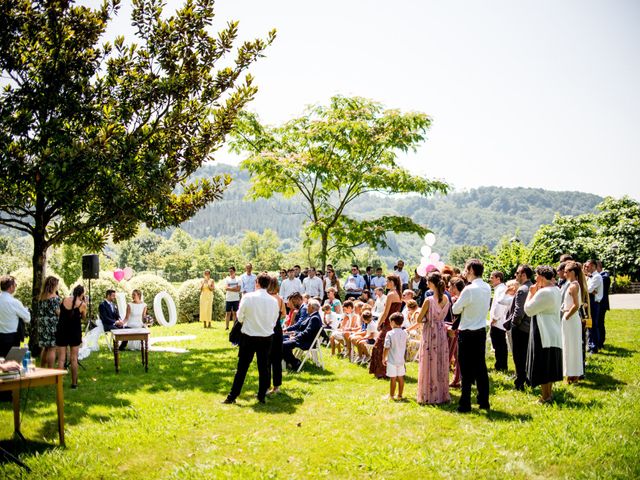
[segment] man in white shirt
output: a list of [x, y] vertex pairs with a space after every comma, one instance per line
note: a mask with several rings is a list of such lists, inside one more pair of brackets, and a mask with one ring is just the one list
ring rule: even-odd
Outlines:
[[28, 309], [24, 307], [20, 301], [13, 296], [16, 290], [17, 285], [14, 276], [5, 275], [0, 278], [0, 357], [5, 357], [9, 351], [13, 346], [19, 346], [20, 340], [17, 333], [18, 329], [18, 318], [22, 319], [26, 323], [30, 323], [30, 313]]
[[490, 277], [490, 281], [494, 289], [494, 293], [490, 311], [490, 336], [496, 359], [494, 367], [496, 371], [507, 371], [508, 350], [506, 340], [506, 332], [504, 327], [508, 306], [500, 303], [504, 298], [506, 293], [506, 286], [503, 281], [504, 277], [503, 273], [499, 271], [493, 271]]
[[381, 267], [377, 267], [376, 271], [376, 275], [371, 278], [371, 289], [374, 290], [377, 288], [381, 288], [384, 290], [386, 287], [387, 282], [386, 277], [382, 275], [383, 271]]
[[303, 285], [304, 293], [308, 294], [312, 298], [317, 297], [322, 301], [324, 294], [324, 289], [322, 279], [316, 276], [316, 271], [315, 267], [310, 267], [308, 271], [308, 275], [303, 281]]
[[290, 296], [294, 293], [298, 292], [303, 295], [304, 291], [301, 281], [295, 276], [295, 268], [290, 268], [287, 272], [287, 278], [283, 280], [283, 281], [280, 287], [279, 294], [287, 305]]
[[595, 260], [587, 260], [584, 265], [585, 272], [587, 275], [587, 283], [590, 301], [590, 306], [592, 321], [592, 327], [588, 329], [588, 349], [590, 353], [597, 353], [600, 345], [599, 332], [599, 326], [598, 321], [600, 317], [600, 303], [602, 300], [604, 292], [604, 288], [602, 276], [597, 270], [597, 266]]
[[252, 264], [248, 263], [245, 267], [245, 273], [241, 275], [240, 280], [241, 288], [241, 292], [244, 296], [244, 294], [254, 292], [256, 288], [256, 275], [252, 273]]
[[396, 273], [399, 277], [401, 281], [403, 291], [409, 287], [409, 276], [408, 272], [404, 270], [404, 265], [405, 265], [403, 260], [398, 260], [397, 265], [397, 269]]
[[240, 294], [241, 285], [240, 284], [240, 280], [236, 275], [236, 270], [234, 266], [229, 267], [229, 276], [225, 278], [223, 282], [225, 293], [225, 321], [226, 327], [224, 328], [228, 331], [230, 323], [232, 326], [237, 317], [237, 312], [239, 308]]
[[490, 305], [491, 297], [491, 287], [481, 279], [485, 269], [483, 263], [476, 259], [471, 259], [466, 262], [465, 271], [466, 277], [470, 284], [464, 288], [459, 297], [452, 307], [453, 314], [461, 315], [460, 319], [458, 341], [458, 358], [461, 374], [461, 396], [459, 402], [458, 412], [465, 413], [471, 411], [471, 386], [476, 382], [478, 393], [477, 397], [479, 408], [489, 410], [489, 381], [485, 358], [486, 332], [486, 320]]
[[228, 404], [235, 403], [236, 398], [240, 395], [246, 374], [255, 354], [257, 361], [259, 376], [259, 385], [257, 397], [260, 403], [265, 403], [266, 394], [271, 380], [269, 360], [269, 354], [275, 325], [279, 315], [278, 302], [267, 291], [271, 278], [266, 274], [260, 274], [256, 281], [256, 290], [243, 296], [237, 315], [239, 321], [242, 325], [239, 347], [237, 369], [231, 390], [224, 403]]

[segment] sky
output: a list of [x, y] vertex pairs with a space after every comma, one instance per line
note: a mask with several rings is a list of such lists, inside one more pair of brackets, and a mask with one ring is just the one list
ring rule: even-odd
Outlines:
[[[238, 20], [241, 40], [264, 36], [272, 28], [278, 29], [277, 39], [251, 71], [261, 91], [249, 106], [265, 123], [278, 124], [302, 114], [306, 105], [326, 102], [334, 94], [365, 96], [389, 107], [425, 112], [434, 119], [426, 141], [415, 153], [400, 157], [400, 163], [412, 172], [447, 181], [458, 191], [482, 186], [531, 187], [640, 198], [640, 3], [636, 0], [489, 0], [485, 1], [439, 0], [327, 0], [320, 2], [285, 0], [218, 0], [216, 29], [221, 29], [229, 19]], [[125, 0], [109, 34], [130, 32], [130, 0]], [[236, 163], [240, 159], [222, 150], [216, 158], [223, 163]], [[168, 12], [180, 5], [181, 0], [167, 0]]]

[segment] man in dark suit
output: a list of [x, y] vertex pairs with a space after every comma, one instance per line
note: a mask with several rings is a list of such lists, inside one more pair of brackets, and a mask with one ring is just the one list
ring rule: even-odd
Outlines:
[[609, 295], [611, 284], [611, 278], [609, 272], [603, 270], [602, 262], [599, 259], [596, 263], [597, 270], [601, 275], [603, 282], [603, 296], [600, 303], [598, 327], [599, 331], [599, 337], [598, 335], [599, 344], [598, 348], [602, 348], [604, 344], [606, 331], [605, 328], [605, 318], [606, 312], [610, 309], [609, 300]]
[[316, 300], [310, 299], [308, 303], [307, 308], [309, 315], [305, 320], [304, 329], [296, 332], [293, 336], [284, 339], [283, 346], [283, 358], [287, 364], [291, 366], [294, 371], [298, 369], [300, 362], [293, 354], [293, 349], [298, 348], [308, 351], [322, 326], [322, 321], [320, 313], [320, 303]]
[[122, 327], [122, 323], [116, 302], [116, 294], [115, 290], [110, 289], [105, 292], [105, 299], [99, 304], [99, 316], [102, 322], [105, 332]]
[[286, 335], [287, 333], [292, 334], [303, 330], [306, 325], [306, 321], [308, 314], [307, 305], [303, 304], [303, 300], [302, 296], [299, 292], [295, 292], [289, 296], [289, 301], [293, 307], [297, 312], [294, 318], [293, 322], [290, 326], [283, 329], [283, 333]]
[[526, 374], [526, 364], [529, 342], [530, 318], [524, 313], [524, 307], [530, 288], [532, 284], [531, 279], [533, 272], [530, 266], [525, 264], [518, 266], [515, 277], [520, 284], [520, 286], [507, 313], [506, 320], [511, 325], [512, 345], [512, 351], [516, 371], [515, 388], [523, 391], [525, 383], [529, 384]]

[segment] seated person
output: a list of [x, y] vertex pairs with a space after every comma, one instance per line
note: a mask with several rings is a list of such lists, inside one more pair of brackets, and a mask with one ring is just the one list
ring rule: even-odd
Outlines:
[[322, 315], [321, 313], [323, 331], [321, 335], [321, 338], [329, 343], [329, 333], [327, 333], [327, 330], [332, 331], [337, 330], [339, 322], [336, 314], [331, 311], [331, 305], [327, 301], [322, 307]]
[[293, 348], [299, 348], [303, 350], [308, 350], [312, 345], [319, 331], [322, 327], [322, 321], [320, 313], [320, 303], [314, 299], [308, 301], [307, 310], [309, 314], [306, 321], [304, 330], [295, 332], [293, 336], [284, 338], [282, 349], [283, 349], [283, 358], [288, 366], [294, 371], [298, 369], [300, 362], [293, 354]]
[[332, 351], [332, 355], [335, 355], [336, 346], [341, 346], [346, 344], [351, 334], [358, 331], [360, 327], [359, 317], [353, 313], [353, 309], [354, 305], [352, 300], [346, 300], [343, 305], [343, 318], [338, 329], [331, 334], [330, 341]]
[[369, 360], [369, 354], [366, 345], [372, 345], [374, 344], [378, 334], [377, 329], [377, 321], [373, 320], [372, 314], [370, 309], [365, 309], [361, 315], [362, 323], [361, 331], [356, 333], [351, 336], [351, 341], [352, 345], [357, 351], [358, 356], [354, 363], [367, 363]]
[[2, 363], [0, 363], [0, 370], [1, 372], [5, 372], [20, 371], [21, 367], [16, 361], [14, 361], [10, 360]]
[[406, 310], [407, 312], [407, 318], [409, 325], [406, 330], [412, 337], [419, 336], [420, 332], [421, 332], [420, 327], [421, 324], [417, 322], [417, 317], [419, 313], [417, 301], [412, 299], [407, 302]]
[[292, 334], [296, 332], [301, 331], [304, 329], [306, 319], [308, 315], [307, 306], [303, 301], [304, 299], [300, 293], [294, 291], [289, 298], [289, 303], [292, 311], [296, 311], [292, 324], [283, 329], [283, 333], [288, 334], [286, 333]]
[[375, 301], [372, 313], [373, 318], [376, 320], [384, 313], [386, 300], [386, 296], [382, 287], [377, 287], [375, 290]]
[[116, 292], [112, 289], [108, 289], [105, 294], [105, 299], [99, 304], [99, 316], [105, 332], [118, 328], [122, 328], [124, 323], [120, 320], [120, 316], [116, 301]]
[[342, 306], [341, 302], [337, 297], [337, 289], [334, 287], [329, 287], [326, 292], [327, 294], [327, 301], [330, 305], [333, 312], [337, 314], [342, 314]]
[[415, 293], [412, 289], [405, 289], [402, 294], [403, 307], [402, 312], [404, 320], [402, 326], [403, 329], [408, 329], [411, 325], [408, 316], [408, 312], [407, 305], [409, 301], [414, 299]]

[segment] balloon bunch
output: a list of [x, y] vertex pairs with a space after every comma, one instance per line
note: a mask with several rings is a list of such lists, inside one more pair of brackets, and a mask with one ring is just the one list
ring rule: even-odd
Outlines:
[[418, 275], [424, 277], [429, 273], [435, 270], [442, 270], [446, 264], [440, 260], [440, 256], [438, 253], [432, 252], [432, 248], [436, 241], [436, 237], [432, 232], [425, 234], [424, 240], [425, 244], [420, 251], [422, 256], [420, 264], [417, 268]]
[[127, 267], [123, 269], [118, 268], [113, 271], [113, 275], [114, 279], [118, 282], [121, 282], [123, 279], [128, 281], [129, 280], [133, 277], [133, 273], [134, 273], [131, 267]]

